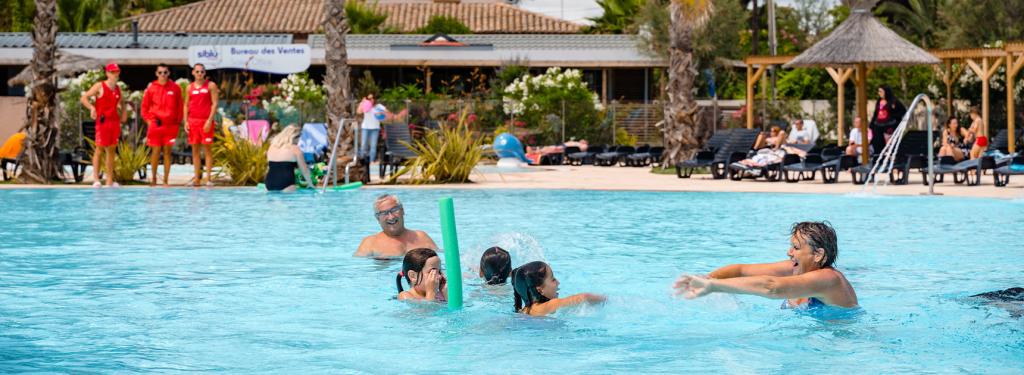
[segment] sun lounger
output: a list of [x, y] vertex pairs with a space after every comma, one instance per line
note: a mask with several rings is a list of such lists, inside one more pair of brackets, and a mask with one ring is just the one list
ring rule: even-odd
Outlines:
[[598, 146], [589, 146], [587, 150], [569, 154], [567, 152], [567, 156], [571, 165], [575, 165], [592, 164], [596, 155], [604, 153], [607, 147], [603, 145]]
[[644, 145], [637, 149], [635, 153], [626, 156], [624, 160], [626, 166], [642, 167], [650, 165], [654, 162], [653, 156], [651, 152], [654, 149], [648, 145]]
[[[733, 129], [718, 131], [709, 141], [709, 146], [712, 140], [722, 142], [720, 146], [713, 150], [706, 149], [700, 152], [692, 159], [681, 162], [676, 165], [677, 174], [678, 178], [689, 178], [693, 171], [698, 168], [710, 168], [713, 179], [722, 179], [727, 177], [729, 164], [746, 158], [747, 154], [753, 146], [760, 131], [756, 129]], [[715, 139], [720, 133], [723, 138]]]
[[382, 126], [385, 133], [384, 149], [379, 168], [379, 176], [383, 179], [388, 173], [388, 169], [390, 169], [390, 174], [396, 173], [403, 163], [410, 159], [416, 158], [417, 154], [408, 146], [414, 143], [408, 126], [404, 124], [386, 124]]
[[1006, 186], [1009, 182], [1010, 176], [1017, 175], [1024, 175], [1024, 156], [1015, 156], [1005, 165], [994, 169], [993, 173], [995, 186], [1000, 187]]
[[594, 161], [595, 165], [604, 166], [613, 166], [621, 161], [626, 156], [635, 152], [635, 148], [631, 146], [618, 146], [606, 152], [596, 155]]
[[[890, 182], [896, 185], [904, 185], [908, 183], [911, 169], [918, 169], [927, 164], [926, 160], [927, 148], [931, 147], [927, 141], [927, 131], [909, 131], [904, 134], [898, 150], [896, 150], [893, 163], [881, 166], [876, 170], [876, 174], [888, 173]], [[850, 168], [851, 177], [854, 184], [863, 184], [868, 182], [868, 174], [880, 159], [876, 154], [868, 164]]]
[[[799, 164], [801, 160], [799, 156], [794, 154], [784, 154], [776, 161], [759, 166], [750, 166], [737, 162], [729, 163], [729, 178], [735, 181], [739, 181], [745, 178], [751, 178], [755, 179], [763, 177], [770, 182], [782, 180], [785, 166], [795, 164]], [[782, 151], [771, 151], [771, 153], [782, 153]], [[759, 154], [769, 155], [762, 152], [757, 153]], [[758, 154], [749, 155], [753, 157]]]
[[[1004, 128], [991, 140], [989, 150], [998, 151], [1004, 156], [997, 156], [985, 155], [975, 159], [953, 162], [951, 157], [940, 157], [935, 164], [936, 182], [942, 184], [945, 174], [953, 174], [955, 184], [965, 183], [969, 186], [980, 185], [981, 177], [985, 172], [1004, 166], [1011, 160], [1014, 155], [1008, 155], [1008, 133]], [[923, 177], [923, 182], [926, 186], [928, 182], [927, 176], [928, 172], [927, 165], [923, 165], [920, 171]]]

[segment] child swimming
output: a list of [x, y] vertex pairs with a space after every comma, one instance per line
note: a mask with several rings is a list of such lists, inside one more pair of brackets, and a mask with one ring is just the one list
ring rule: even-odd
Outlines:
[[[434, 250], [423, 248], [418, 248], [407, 252], [403, 260], [402, 271], [395, 277], [398, 291], [398, 300], [447, 301], [447, 288], [446, 281], [440, 268], [440, 260]], [[402, 281], [403, 276], [410, 285], [410, 290], [403, 290]]]
[[514, 294], [515, 311], [533, 316], [543, 316], [553, 313], [562, 307], [579, 305], [584, 303], [593, 304], [605, 302], [606, 297], [589, 293], [583, 293], [564, 298], [558, 298], [559, 281], [555, 279], [551, 267], [542, 261], [531, 262], [512, 270], [511, 275]]
[[511, 272], [511, 257], [507, 251], [499, 247], [495, 246], [488, 249], [482, 254], [480, 262], [480, 277], [484, 280], [487, 285], [499, 285], [505, 283]]

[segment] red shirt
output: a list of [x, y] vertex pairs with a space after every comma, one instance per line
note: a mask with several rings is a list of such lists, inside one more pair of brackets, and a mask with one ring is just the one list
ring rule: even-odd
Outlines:
[[877, 117], [877, 121], [887, 121], [889, 117], [888, 103], [886, 101], [882, 100], [878, 109]]
[[190, 84], [188, 90], [189, 99], [188, 102], [188, 117], [191, 119], [208, 119], [212, 112], [212, 96], [209, 89], [209, 81], [207, 80], [200, 86], [195, 86], [195, 83]]
[[144, 92], [141, 111], [143, 117], [147, 123], [152, 123], [157, 119], [161, 120], [164, 125], [178, 126], [180, 124], [183, 110], [183, 102], [180, 87], [174, 81], [168, 80], [166, 84], [161, 85], [158, 81], [152, 81]]
[[120, 89], [116, 84], [112, 89], [107, 85], [105, 81], [101, 81], [101, 94], [96, 98], [95, 107], [97, 116], [104, 116], [108, 118], [119, 118], [117, 107], [121, 99], [121, 93]]

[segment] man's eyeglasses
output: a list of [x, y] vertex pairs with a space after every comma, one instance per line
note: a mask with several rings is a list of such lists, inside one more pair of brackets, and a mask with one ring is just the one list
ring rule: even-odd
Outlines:
[[195, 72], [194, 70], [194, 74], [205, 74], [205, 71], [200, 70], [196, 70]]
[[160, 75], [169, 75], [169, 71], [157, 71], [157, 74]]
[[402, 210], [402, 206], [400, 205], [396, 205], [396, 206], [391, 208], [391, 209], [379, 211], [375, 211], [375, 215], [377, 218], [381, 218], [397, 214]]

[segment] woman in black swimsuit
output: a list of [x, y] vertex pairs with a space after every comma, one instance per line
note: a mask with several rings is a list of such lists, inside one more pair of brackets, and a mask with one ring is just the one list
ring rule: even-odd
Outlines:
[[272, 139], [267, 154], [269, 168], [265, 178], [265, 186], [268, 191], [295, 191], [295, 168], [300, 168], [307, 187], [313, 188], [308, 167], [305, 162], [303, 153], [297, 145], [301, 134], [299, 127], [290, 125], [285, 127], [281, 132]]

